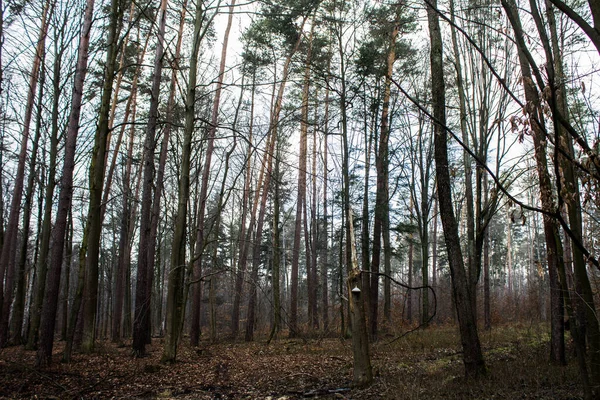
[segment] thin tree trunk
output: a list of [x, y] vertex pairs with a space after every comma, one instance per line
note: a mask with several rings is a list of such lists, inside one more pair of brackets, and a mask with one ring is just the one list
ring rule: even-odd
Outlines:
[[[408, 252], [407, 279], [409, 288], [413, 286], [414, 264], [414, 236], [411, 232], [408, 237]], [[412, 323], [412, 308], [413, 310], [412, 301], [412, 290], [407, 288], [406, 301], [406, 307], [407, 309], [406, 318], [409, 323]], [[412, 201], [411, 203], [411, 210], [412, 208]]]
[[[149, 242], [148, 255], [148, 264], [154, 266], [159, 224], [161, 212], [161, 202], [164, 185], [165, 170], [173, 119], [173, 111], [175, 104], [175, 94], [177, 90], [177, 75], [179, 68], [178, 62], [181, 56], [181, 49], [185, 20], [187, 0], [184, 1], [181, 11], [179, 27], [173, 62], [173, 67], [171, 75], [170, 91], [165, 113], [166, 123], [163, 130], [163, 135], [159, 160], [159, 166], [156, 175], [156, 182], [153, 201], [152, 219]], [[164, 291], [164, 278], [162, 283], [159, 287]], [[163, 297], [161, 293], [160, 300], [161, 306]], [[162, 316], [158, 313], [157, 320]]]
[[477, 315], [476, 288], [478, 277], [475, 256], [475, 228], [474, 201], [472, 175], [472, 160], [466, 148], [470, 148], [470, 142], [467, 130], [467, 118], [466, 97], [464, 85], [461, 60], [459, 51], [455, 25], [454, 26], [455, 14], [454, 1], [450, 1], [450, 5], [452, 26], [451, 24], [451, 34], [454, 57], [454, 64], [456, 71], [456, 83], [458, 91], [460, 116], [460, 123], [462, 138], [465, 148], [463, 151], [463, 159], [465, 186], [466, 212], [467, 238], [467, 265], [469, 281], [469, 289], [471, 296], [471, 304], [473, 308], [475, 316]]
[[[130, 252], [131, 252], [129, 232], [132, 217], [130, 205], [130, 187], [135, 127], [131, 125], [130, 131], [125, 169], [123, 180], [123, 188], [122, 207], [120, 223], [120, 233], [116, 271], [115, 300], [111, 333], [111, 340], [115, 343], [121, 343], [122, 337], [122, 329], [123, 309], [125, 293], [126, 271], [129, 267]], [[132, 93], [130, 97], [134, 102], [132, 113], [134, 119], [136, 115], [136, 107], [135, 100], [137, 96], [136, 85], [137, 80], [134, 80], [134, 84], [132, 87]], [[127, 120], [127, 111], [126, 116], [125, 120]]]
[[189, 194], [190, 190], [190, 169], [191, 145], [194, 127], [198, 58], [202, 35], [201, 31], [203, 18], [202, 2], [198, 1], [196, 7], [192, 49], [190, 59], [188, 85], [186, 92], [184, 134], [178, 196], [178, 205], [172, 244], [167, 300], [166, 321], [166, 333], [165, 344], [161, 362], [166, 363], [175, 363], [180, 331], [180, 327], [183, 319], [184, 309], [185, 243]]
[[471, 377], [477, 377], [485, 375], [485, 366], [477, 329], [476, 320], [471, 303], [468, 277], [465, 269], [458, 231], [458, 226], [454, 213], [449, 169], [447, 141], [444, 73], [443, 68], [443, 54], [441, 32], [439, 24], [439, 17], [436, 11], [437, 1], [433, 0], [427, 5], [428, 23], [431, 45], [430, 53], [432, 88], [433, 115], [435, 119], [434, 132], [434, 141], [438, 197], [453, 287], [453, 292], [459, 325], [466, 376]]
[[[48, 262], [48, 256], [50, 245], [51, 228], [52, 222], [53, 199], [55, 187], [56, 163], [58, 142], [60, 95], [61, 86], [60, 84], [61, 62], [62, 54], [67, 49], [63, 46], [60, 50], [55, 48], [56, 52], [61, 56], [57, 57], [54, 63], [53, 70], [53, 91], [52, 124], [50, 142], [50, 146], [48, 180], [45, 190], [43, 219], [39, 247], [39, 251], [36, 268], [38, 278], [37, 285], [34, 290], [35, 292], [34, 302], [32, 307], [35, 312], [30, 312], [30, 326], [26, 348], [33, 349], [37, 344], [41, 313], [44, 296]], [[64, 35], [65, 24], [61, 28], [61, 36]]]
[[45, 42], [47, 35], [49, 11], [53, 5], [52, 1], [47, 1], [44, 6], [42, 20], [32, 66], [24, 115], [23, 128], [21, 138], [20, 149], [15, 177], [8, 222], [5, 233], [0, 258], [0, 347], [6, 346], [8, 339], [9, 316], [13, 298], [15, 274], [15, 264], [18, 245], [18, 223], [22, 200], [30, 127], [33, 113], [41, 62], [45, 54]]
[[[19, 253], [19, 259], [12, 319], [11, 323], [10, 344], [18, 345], [22, 343], [22, 328], [25, 309], [25, 272], [27, 260], [27, 252], [29, 247], [30, 224], [32, 204], [35, 187], [35, 172], [37, 161], [38, 150], [41, 133], [44, 89], [46, 75], [45, 70], [45, 49], [43, 49], [44, 53], [40, 68], [40, 74], [38, 100], [36, 109], [37, 117], [34, 137], [32, 141], [32, 148], [29, 163], [29, 173], [25, 196], [23, 210], [23, 232], [21, 240], [21, 247]], [[49, 179], [47, 185], [52, 185]], [[36, 330], [39, 326], [39, 318]], [[46, 284], [44, 280], [41, 284]]]
[[[367, 103], [365, 100], [365, 109], [362, 111], [365, 113], [364, 124], [365, 156], [363, 197], [362, 208], [361, 235], [361, 253], [362, 269], [365, 271], [371, 271], [370, 249], [371, 245], [370, 228], [370, 216], [369, 205], [371, 156], [374, 138], [377, 127], [377, 114], [379, 111], [379, 104], [371, 113], [371, 128], [368, 127], [368, 120], [365, 115], [368, 115], [367, 107]], [[370, 274], [363, 274], [363, 288], [369, 288], [371, 276]], [[366, 310], [371, 310], [370, 301], [370, 296], [363, 296], [365, 303]]]
[[[387, 68], [385, 78], [381, 123], [381, 131], [379, 137], [378, 150], [375, 161], [377, 173], [377, 184], [373, 238], [373, 250], [371, 266], [372, 271], [369, 296], [370, 300], [369, 320], [370, 324], [369, 330], [372, 340], [377, 340], [379, 288], [379, 277], [382, 234], [387, 240], [384, 246], [389, 247], [389, 161], [389, 128], [390, 118], [389, 113], [391, 89], [391, 82], [396, 55], [395, 51], [397, 38], [400, 28], [397, 22], [400, 16], [400, 7], [398, 6], [396, 14], [396, 22], [389, 38], [387, 58]], [[387, 261], [391, 253], [386, 256]]]
[[[207, 146], [205, 156], [199, 202], [199, 208], [197, 216], [197, 235], [196, 240], [197, 246], [194, 265], [194, 280], [200, 279], [202, 267], [202, 255], [205, 245], [205, 240], [204, 223], [208, 193], [209, 181], [214, 144], [218, 123], [219, 109], [227, 56], [227, 49], [230, 31], [231, 29], [235, 4], [235, 0], [232, 0], [229, 6], [228, 20], [224, 35], [221, 53], [219, 72], [217, 79], [210, 124], [207, 136]], [[193, 347], [199, 345], [200, 328], [201, 283], [196, 283], [194, 289], [192, 302], [191, 317], [190, 342]]]
[[[118, 156], [120, 152], [120, 147], [125, 129], [131, 102], [131, 96], [129, 96], [124, 118], [124, 122], [121, 127], [113, 152], [112, 159], [106, 174], [106, 181], [104, 185], [101, 207], [101, 221], [104, 221], [104, 219], [111, 191], [114, 173], [117, 163]], [[105, 159], [105, 163], [108, 164], [109, 150], [113, 133], [113, 128], [115, 117], [123, 76], [126, 70], [125, 61], [125, 52], [121, 51], [120, 59], [114, 86], [115, 89], [112, 95], [111, 108], [108, 121], [109, 131], [107, 141]], [[131, 2], [129, 17], [129, 21], [132, 21], [135, 9], [135, 2]], [[122, 48], [124, 49], [128, 47], [130, 30], [127, 33], [123, 41]], [[142, 66], [138, 63], [138, 67], [134, 76], [134, 85], [137, 86], [138, 74]], [[148, 38], [142, 52], [145, 55], [148, 42]], [[138, 59], [144, 59], [143, 55]]]
[[61, 340], [66, 342], [67, 338], [68, 320], [70, 284], [70, 278], [73, 249], [73, 230], [72, 213], [69, 213], [68, 220], [68, 224], [69, 228], [66, 233], [67, 235], [65, 247], [65, 266], [63, 290], [62, 309], [61, 332]]
[[164, 40], [166, 25], [167, 0], [161, 0], [158, 21], [157, 42], [154, 63], [148, 121], [146, 128], [146, 135], [144, 145], [144, 152], [143, 177], [140, 220], [140, 238], [139, 243], [135, 309], [132, 347], [135, 355], [139, 357], [145, 355], [145, 345], [151, 332], [150, 316], [151, 292], [154, 267], [154, 255], [149, 253], [150, 249], [155, 250], [150, 246], [151, 234], [151, 226], [158, 215], [153, 216], [151, 212], [155, 166], [156, 132], [158, 121], [158, 109], [163, 62]]
[[513, 296], [512, 271], [513, 267], [512, 252], [512, 226], [510, 214], [511, 210], [507, 205], [507, 214], [506, 219], [507, 223], [506, 230], [507, 239], [506, 250], [506, 264], [507, 272], [506, 270], [507, 278], [507, 289], [506, 298], [508, 301], [508, 303], [512, 305], [513, 301]]
[[[311, 217], [311, 258], [312, 276], [311, 278], [313, 282], [312, 292], [308, 294], [310, 299], [312, 297], [312, 311], [312, 325], [314, 329], [319, 329], [318, 298], [318, 285], [317, 272], [318, 268], [317, 263], [317, 250], [319, 239], [319, 232], [317, 220], [317, 150], [317, 129], [318, 107], [315, 107], [314, 126], [313, 132], [312, 155], [312, 194]], [[315, 98], [318, 99], [318, 90], [315, 94]]]
[[[565, 332], [564, 315], [564, 297], [560, 286], [558, 268], [558, 263], [555, 268], [549, 268], [551, 315], [551, 348], [550, 359], [557, 364], [566, 365], [565, 345], [564, 336]], [[560, 50], [556, 19], [555, 19], [553, 7], [550, 2], [547, 0], [545, 1], [548, 25], [551, 35], [552, 51], [554, 55], [554, 71], [555, 75], [561, 83], [561, 89], [557, 94], [562, 95], [557, 99], [557, 103], [561, 105], [561, 111], [565, 116], [567, 113], [566, 100], [564, 95], [565, 91], [562, 54]], [[556, 263], [560, 262], [564, 264], [564, 260], [559, 259]]]
[[280, 237], [280, 232], [279, 228], [280, 222], [280, 163], [280, 146], [277, 146], [277, 154], [275, 162], [274, 172], [276, 179], [274, 190], [272, 232], [273, 230], [273, 256], [272, 279], [273, 301], [273, 321], [270, 334], [267, 343], [270, 343], [280, 330], [281, 314], [280, 281], [280, 266], [281, 260]]
[[[255, 245], [253, 250], [251, 279], [252, 283], [249, 296], [245, 341], [253, 341], [257, 290], [258, 269], [260, 262], [260, 245], [266, 208], [266, 201], [268, 196], [270, 183], [272, 172], [272, 164], [275, 146], [277, 139], [277, 134], [281, 110], [283, 105], [283, 96], [289, 75], [289, 70], [292, 58], [299, 48], [303, 35], [300, 34], [293, 48], [288, 55], [284, 64], [281, 80], [271, 118], [268, 133], [271, 138], [267, 152], [268, 156], [267, 163], [267, 167], [262, 188], [260, 207], [256, 225]], [[298, 31], [302, 32], [308, 16], [304, 16]], [[298, 327], [292, 325], [292, 317], [290, 314], [290, 335], [293, 336], [292, 331]]]
[[432, 286], [435, 290], [437, 287], [437, 271], [438, 267], [437, 266], [438, 260], [437, 247], [438, 225], [438, 197], [436, 192], [434, 195], [433, 226], [432, 251]]
[[[328, 279], [329, 265], [329, 222], [327, 202], [328, 182], [328, 144], [329, 126], [328, 122], [329, 116], [329, 107], [330, 93], [329, 86], [326, 85], [325, 101], [324, 120], [323, 147], [323, 236], [323, 241], [321, 249], [321, 271], [322, 305], [322, 313], [323, 329], [326, 333], [329, 328], [329, 302]], [[328, 59], [328, 75], [327, 79], [329, 80], [330, 63], [331, 59]]]
[[[337, 30], [337, 43], [340, 54], [340, 101], [342, 140], [342, 166], [343, 188], [342, 194], [344, 211], [342, 219], [346, 219], [343, 224], [345, 231], [345, 260], [348, 273], [347, 284], [349, 303], [349, 314], [352, 331], [353, 363], [353, 384], [358, 387], [371, 385], [373, 378], [373, 374], [371, 366], [364, 302], [361, 297], [367, 293], [366, 288], [362, 288], [362, 280], [356, 257], [353, 223], [353, 217], [350, 202], [349, 146], [348, 141], [348, 125], [346, 87], [346, 71], [341, 32]], [[340, 269], [340, 283], [343, 281], [341, 267]], [[342, 240], [339, 240], [340, 250], [342, 246]], [[342, 284], [340, 284], [340, 295], [342, 291]], [[342, 315], [342, 329], [344, 324]], [[343, 301], [341, 311], [343, 314]]]
[[[239, 329], [240, 306], [243, 287], [244, 275], [246, 270], [250, 231], [246, 229], [246, 222], [250, 197], [251, 175], [252, 169], [253, 135], [254, 104], [256, 88], [255, 82], [256, 72], [253, 72], [252, 83], [252, 89], [250, 105], [250, 111], [247, 154], [246, 158], [244, 186], [242, 201], [241, 225], [239, 239], [239, 255], [237, 269], [235, 276], [234, 299], [233, 298], [231, 333], [234, 339], [238, 336]], [[262, 168], [261, 170], [261, 178], [262, 176]]]
[[[122, 328], [123, 322], [123, 310], [125, 299], [127, 272], [130, 268], [131, 238], [130, 234], [131, 230], [130, 226], [134, 220], [131, 205], [130, 186], [131, 188], [131, 175], [133, 155], [134, 137], [136, 125], [131, 123], [129, 131], [127, 155], [124, 175], [122, 184], [123, 186], [122, 211], [120, 225], [120, 234], [118, 256], [116, 271], [117, 278], [115, 288], [115, 302], [111, 332], [111, 340], [116, 343], [120, 343], [123, 336]], [[118, 149], [128, 122], [131, 115], [131, 120], [135, 121], [137, 113], [137, 95], [138, 83], [141, 67], [141, 62], [144, 58], [149, 41], [150, 36], [149, 32], [142, 50], [139, 54], [137, 60], [139, 66], [136, 69], [131, 87], [130, 94], [125, 109], [125, 113], [122, 126], [118, 138], [118, 145], [116, 146], [111, 169], [117, 164], [115, 163]], [[105, 186], [105, 191], [103, 203], [107, 200], [107, 194], [106, 190], [110, 190], [107, 182]], [[128, 309], [126, 314], [130, 314]]]
[[[489, 230], [486, 230], [484, 237], [483, 260], [483, 271], [484, 275], [483, 279], [484, 301], [484, 329], [487, 331], [491, 330], [492, 319], [491, 318], [491, 304], [490, 281], [490, 243]], [[486, 204], [489, 199], [489, 193], [488, 176], [486, 173], [483, 177], [484, 201]]]
[[[299, 270], [300, 244], [303, 222], [305, 229], [307, 224], [305, 211], [306, 207], [306, 184], [307, 162], [308, 105], [310, 82], [310, 64], [312, 49], [312, 28], [309, 38], [309, 45], [304, 67], [304, 74], [302, 94], [300, 132], [298, 177], [296, 210], [293, 247], [292, 252], [291, 279], [290, 316], [290, 337], [295, 337], [298, 332], [298, 290]], [[309, 295], [309, 319], [312, 318], [312, 298], [311, 293], [313, 283], [311, 277], [309, 254], [307, 250], [306, 254], [307, 276], [307, 283]], [[308, 250], [307, 238], [305, 234], [305, 246]]]
[[64, 241], [73, 190], [73, 174], [75, 163], [75, 152], [80, 118], [84, 80], [87, 73], [88, 52], [91, 26], [94, 7], [94, 0], [87, 0], [78, 50], [71, 105], [66, 137], [64, 161], [55, 223], [52, 231], [53, 245], [49, 262], [49, 278], [46, 283], [46, 296], [43, 303], [40, 327], [40, 341], [36, 359], [36, 366], [42, 366], [51, 364], [54, 338], [54, 331], [59, 291], [61, 270], [63, 261]]
[[122, 22], [122, 0], [111, 0], [110, 17], [107, 39], [108, 46], [106, 54], [106, 60], [99, 117], [89, 174], [90, 186], [90, 197], [87, 223], [89, 227], [86, 261], [85, 298], [83, 304], [83, 334], [82, 351], [91, 352], [94, 347], [98, 298], [99, 260], [102, 224], [101, 216], [102, 198], [106, 161], [107, 142], [109, 133], [109, 115], [112, 90], [115, 74], [119, 32]]

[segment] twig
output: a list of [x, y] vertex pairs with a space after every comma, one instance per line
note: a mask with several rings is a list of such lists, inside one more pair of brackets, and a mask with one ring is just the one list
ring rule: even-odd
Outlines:
[[387, 342], [388, 346], [393, 343], [411, 333], [418, 330], [427, 325], [432, 321], [435, 316], [437, 312], [437, 297], [434, 289], [429, 285], [425, 285], [416, 287], [412, 287], [405, 284], [395, 279], [384, 273], [369, 271], [361, 270], [361, 273], [366, 273], [385, 277], [389, 279], [396, 284], [408, 290], [419, 290], [426, 289], [431, 290], [433, 295], [434, 305], [434, 309], [432, 314], [426, 322], [420, 324], [413, 329], [409, 330], [402, 334]]

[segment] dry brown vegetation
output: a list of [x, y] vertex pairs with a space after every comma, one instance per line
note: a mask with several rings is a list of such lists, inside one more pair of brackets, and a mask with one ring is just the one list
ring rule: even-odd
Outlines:
[[[154, 339], [147, 358], [137, 359], [131, 357], [131, 347], [118, 347], [108, 342], [99, 342], [95, 353], [91, 355], [76, 354], [71, 364], [56, 362], [52, 367], [40, 370], [34, 369], [35, 353], [19, 347], [5, 348], [0, 354], [0, 398], [131, 398], [148, 399], [163, 398], [194, 399], [288, 399], [305, 398], [344, 399], [574, 399], [583, 396], [574, 359], [565, 367], [554, 366], [548, 363], [548, 328], [543, 325], [508, 325], [497, 327], [481, 334], [488, 368], [488, 377], [478, 381], [465, 381], [457, 331], [453, 326], [446, 325], [415, 332], [391, 343], [392, 337], [385, 338], [372, 347], [372, 357], [376, 375], [375, 383], [367, 389], [350, 388], [352, 373], [351, 341], [336, 338], [297, 340], [280, 339], [268, 345], [263, 342], [210, 344], [204, 341], [198, 349], [184, 345], [180, 346], [179, 361], [173, 365], [161, 365], [159, 361], [162, 349], [161, 339]], [[61, 342], [55, 349], [54, 360], [60, 360]]]

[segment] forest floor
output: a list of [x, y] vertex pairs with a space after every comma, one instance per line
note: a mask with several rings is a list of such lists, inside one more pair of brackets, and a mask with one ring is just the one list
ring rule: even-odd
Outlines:
[[371, 348], [375, 380], [373, 385], [365, 389], [351, 389], [352, 368], [351, 341], [337, 338], [280, 339], [267, 345], [263, 342], [246, 343], [242, 342], [203, 343], [197, 348], [181, 345], [177, 364], [163, 365], [159, 363], [162, 347], [161, 339], [155, 339], [146, 358], [132, 359], [130, 347], [118, 347], [109, 342], [99, 342], [94, 354], [76, 354], [70, 364], [59, 363], [63, 344], [57, 342], [53, 365], [45, 369], [34, 369], [35, 353], [16, 346], [0, 351], [0, 398], [35, 398], [58, 399], [84, 398], [151, 399], [287, 399], [310, 398], [333, 399], [576, 399], [582, 397], [581, 385], [571, 350], [569, 366], [563, 367], [552, 366], [548, 361], [549, 336], [547, 326], [533, 325], [507, 325], [494, 328], [491, 332], [481, 332], [481, 338], [489, 374], [485, 378], [475, 381], [465, 379], [457, 331], [454, 326], [436, 326], [412, 333], [395, 341], [393, 336], [383, 338]]

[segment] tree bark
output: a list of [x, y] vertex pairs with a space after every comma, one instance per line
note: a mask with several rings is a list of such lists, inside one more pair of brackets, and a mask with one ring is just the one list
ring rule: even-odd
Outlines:
[[[46, 75], [45, 70], [45, 49], [43, 49], [44, 53], [40, 68], [40, 74], [38, 100], [36, 109], [37, 117], [34, 137], [32, 141], [32, 149], [29, 162], [29, 170], [30, 172], [25, 193], [23, 209], [23, 231], [20, 248], [12, 318], [11, 325], [11, 330], [9, 333], [9, 343], [15, 345], [21, 344], [22, 340], [22, 328], [25, 309], [25, 273], [29, 243], [31, 212], [35, 186], [36, 169], [38, 150], [41, 133], [42, 111], [42, 102], [44, 94], [44, 87]], [[36, 328], [36, 339], [39, 325], [39, 318]], [[4, 315], [8, 320], [8, 314]], [[49, 180], [48, 185], [52, 185]], [[45, 280], [41, 284], [45, 284]]]
[[438, 15], [436, 11], [438, 1], [434, 0], [427, 3], [428, 24], [431, 44], [430, 54], [432, 89], [433, 115], [435, 119], [434, 130], [434, 154], [436, 165], [436, 174], [439, 205], [446, 244], [453, 288], [453, 295], [455, 302], [463, 351], [463, 359], [467, 377], [477, 378], [485, 374], [486, 370], [478, 334], [475, 316], [473, 312], [468, 285], [468, 277], [465, 270], [458, 232], [458, 227], [453, 208], [448, 156], [446, 123], [445, 94], [442, 41]]
[[[310, 82], [310, 64], [312, 49], [312, 28], [311, 30], [308, 51], [304, 67], [304, 75], [302, 93], [299, 150], [299, 158], [296, 211], [294, 230], [294, 239], [292, 253], [291, 278], [291, 284], [289, 333], [291, 338], [297, 336], [298, 332], [298, 293], [300, 244], [302, 233], [302, 227], [307, 225], [306, 216], [306, 185], [307, 163], [308, 105]], [[307, 280], [309, 303], [308, 307], [309, 319], [312, 317], [312, 298], [311, 293], [313, 283], [311, 277], [309, 251], [305, 253], [307, 269]], [[305, 235], [305, 247], [308, 251], [307, 236]]]
[[[180, 66], [178, 65], [181, 55], [181, 49], [185, 20], [187, 0], [184, 0], [180, 16], [180, 21], [174, 55], [172, 62], [172, 67], [169, 98], [166, 105], [165, 118], [166, 123], [164, 127], [160, 153], [154, 193], [152, 215], [152, 222], [150, 228], [150, 233], [148, 253], [148, 264], [154, 266], [157, 242], [159, 223], [160, 222], [162, 193], [164, 188], [164, 180], [166, 163], [169, 146], [169, 141], [173, 124], [173, 111], [175, 103], [175, 96], [177, 89], [177, 76]], [[164, 278], [161, 287], [164, 291]], [[162, 304], [162, 293], [159, 304]], [[159, 311], [157, 321], [161, 316]], [[158, 257], [160, 263], [160, 257]]]
[[271, 330], [268, 341], [269, 344], [280, 330], [281, 316], [280, 276], [281, 253], [280, 234], [280, 182], [280, 146], [277, 146], [277, 156], [276, 156], [274, 172], [276, 179], [274, 190], [272, 232], [273, 230], [273, 260], [272, 273], [273, 309], [273, 320]]
[[[319, 329], [319, 319], [317, 299], [318, 299], [318, 285], [317, 272], [318, 268], [317, 261], [317, 251], [319, 236], [319, 230], [316, 216], [317, 212], [317, 129], [318, 107], [315, 107], [312, 150], [312, 200], [310, 216], [311, 223], [310, 244], [311, 269], [312, 290], [309, 294], [309, 306], [311, 310], [312, 317], [310, 321], [314, 329]], [[318, 89], [315, 94], [315, 98], [318, 99]]]
[[86, 263], [85, 298], [83, 305], [83, 334], [82, 351], [91, 352], [94, 347], [98, 298], [99, 258], [102, 224], [101, 216], [102, 198], [106, 160], [107, 143], [109, 132], [109, 115], [113, 84], [115, 75], [116, 61], [118, 50], [118, 39], [122, 21], [122, 0], [111, 0], [110, 15], [110, 22], [108, 30], [106, 60], [104, 75], [104, 81], [98, 123], [89, 174], [90, 188], [90, 197], [87, 223], [89, 227]]
[[15, 264], [18, 245], [18, 227], [23, 191], [27, 153], [31, 122], [34, 109], [35, 98], [42, 59], [45, 54], [45, 42], [47, 35], [49, 11], [53, 5], [52, 1], [47, 1], [44, 6], [39, 34], [32, 64], [24, 116], [19, 155], [15, 177], [8, 222], [4, 235], [2, 250], [0, 254], [0, 348], [6, 346], [8, 339], [8, 325], [13, 296], [15, 273]]
[[463, 159], [465, 186], [466, 214], [467, 236], [467, 267], [469, 282], [469, 289], [471, 297], [471, 305], [476, 318], [477, 318], [477, 305], [476, 296], [477, 284], [479, 276], [479, 263], [476, 259], [475, 252], [476, 231], [475, 230], [475, 203], [473, 189], [472, 159], [467, 150], [470, 146], [469, 135], [467, 131], [467, 119], [466, 96], [463, 77], [462, 67], [455, 26], [455, 12], [454, 1], [450, 1], [450, 5], [452, 26], [451, 24], [451, 34], [454, 57], [454, 63], [456, 71], [456, 83], [459, 100], [460, 122], [462, 140], [465, 146], [463, 150]]
[[[270, 155], [267, 160], [267, 167], [264, 180], [262, 187], [260, 207], [256, 225], [255, 245], [253, 246], [253, 250], [251, 279], [252, 283], [249, 296], [245, 341], [253, 340], [254, 331], [256, 299], [257, 288], [256, 287], [258, 276], [258, 269], [260, 261], [260, 245], [266, 208], [266, 204], [272, 172], [272, 164], [275, 146], [276, 142], [281, 110], [283, 105], [283, 96], [289, 76], [289, 71], [292, 58], [298, 50], [303, 37], [300, 33], [296, 42], [286, 58], [276, 99], [273, 111], [269, 125], [268, 133], [271, 138], [267, 152]], [[292, 321], [293, 316], [290, 314], [290, 337], [295, 335], [291, 333], [295, 329], [297, 334], [297, 326], [293, 326]], [[304, 16], [299, 28], [301, 33], [309, 16]]]
[[61, 272], [62, 267], [65, 235], [73, 190], [73, 174], [75, 163], [75, 153], [80, 117], [83, 93], [83, 87], [87, 70], [89, 43], [94, 5], [94, 0], [87, 0], [78, 50], [70, 112], [67, 129], [64, 159], [55, 224], [52, 230], [53, 245], [49, 262], [49, 275], [46, 285], [46, 295], [42, 307], [40, 327], [40, 341], [36, 357], [36, 366], [50, 365], [52, 358], [52, 354]]
[[[346, 269], [348, 273], [346, 284], [348, 292], [350, 325], [352, 332], [353, 362], [353, 385], [357, 387], [368, 386], [373, 382], [373, 374], [371, 364], [364, 301], [361, 297], [366, 293], [366, 289], [362, 288], [362, 279], [356, 256], [353, 222], [354, 222], [350, 201], [349, 147], [348, 142], [348, 124], [346, 88], [346, 72], [345, 59], [343, 54], [342, 37], [341, 31], [337, 30], [336, 34], [340, 56], [340, 64], [339, 73], [341, 89], [339, 95], [341, 117], [342, 149], [342, 174], [343, 184], [342, 193], [344, 212], [342, 216], [342, 224], [344, 228], [345, 256]], [[345, 335], [344, 326], [343, 302], [341, 302], [342, 335]], [[342, 268], [340, 268], [340, 296], [343, 286]], [[340, 261], [342, 261], [342, 237], [341, 233], [339, 242], [340, 250]], [[354, 287], [359, 290], [353, 292]]]
[[[327, 202], [328, 198], [328, 143], [329, 127], [328, 123], [329, 117], [329, 109], [330, 93], [329, 86], [326, 85], [324, 119], [323, 148], [323, 232], [323, 241], [321, 251], [321, 280], [322, 296], [321, 301], [322, 305], [321, 309], [322, 313], [323, 329], [326, 333], [329, 328], [329, 294], [328, 287], [329, 283], [328, 279], [329, 265], [329, 222]], [[329, 81], [330, 65], [331, 58], [328, 61], [328, 79]]]
[[[523, 37], [523, 32], [515, 3], [511, 0], [504, 0], [502, 3], [515, 33], [524, 88], [527, 105], [527, 111], [534, 134], [534, 142], [540, 189], [540, 196], [543, 209], [550, 213], [557, 209], [553, 199], [553, 191], [547, 164], [545, 126], [540, 96], [535, 87], [529, 61], [525, 53], [526, 49]], [[544, 227], [546, 243], [551, 295], [551, 342], [551, 349], [550, 356], [552, 361], [559, 364], [565, 364], [564, 343], [564, 324], [561, 303], [563, 299], [558, 288], [558, 271], [564, 267], [563, 250], [557, 221], [548, 215], [544, 215]], [[533, 5], [533, 12], [538, 22], [538, 31], [545, 36], [545, 27], [541, 26], [536, 5]], [[587, 373], [580, 363], [580, 368], [584, 382], [587, 382]], [[583, 342], [578, 342], [576, 345], [582, 353]], [[547, 47], [547, 57], [552, 55]]]
[[146, 135], [144, 145], [144, 156], [140, 224], [140, 238], [139, 243], [137, 277], [133, 334], [133, 341], [132, 345], [134, 354], [138, 357], [145, 355], [145, 345], [149, 338], [151, 331], [150, 319], [152, 284], [154, 268], [154, 247], [149, 243], [153, 239], [151, 234], [153, 219], [157, 219], [159, 215], [152, 215], [153, 191], [155, 168], [156, 134], [158, 119], [158, 110], [163, 63], [164, 45], [164, 40], [166, 25], [167, 0], [161, 0], [158, 21], [157, 40], [152, 77], [152, 85], [150, 93], [149, 117], [146, 129]]
[[187, 220], [187, 209], [190, 190], [190, 169], [191, 145], [194, 127], [198, 58], [202, 34], [201, 32], [203, 17], [202, 2], [198, 0], [195, 11], [193, 40], [190, 58], [188, 85], [186, 92], [185, 109], [185, 123], [178, 196], [178, 205], [172, 244], [171, 257], [167, 299], [165, 344], [161, 362], [166, 363], [173, 363], [176, 359], [181, 324], [183, 317], [185, 304], [184, 303], [185, 245], [185, 240]]
[[252, 167], [254, 104], [256, 89], [256, 72], [253, 70], [252, 83], [252, 90], [250, 104], [250, 111], [248, 141], [248, 148], [246, 157], [245, 174], [242, 202], [241, 225], [238, 243], [239, 249], [239, 254], [235, 279], [234, 296], [232, 308], [231, 329], [231, 334], [234, 339], [238, 336], [239, 329], [240, 306], [243, 287], [244, 276], [247, 265], [247, 258], [249, 242], [250, 230], [246, 228], [246, 223], [250, 201], [251, 177]]
[[[378, 320], [379, 285], [379, 275], [382, 244], [381, 243], [382, 235], [384, 236], [384, 247], [389, 247], [389, 139], [389, 126], [390, 120], [389, 111], [391, 91], [391, 82], [396, 55], [395, 48], [400, 27], [398, 22], [400, 17], [400, 10], [397, 6], [395, 23], [389, 39], [387, 58], [387, 66], [385, 78], [383, 102], [382, 106], [381, 127], [379, 138], [378, 151], [375, 158], [377, 177], [377, 183], [373, 237], [373, 250], [371, 266], [371, 275], [369, 293], [370, 304], [369, 317], [369, 332], [373, 341], [377, 340]], [[386, 254], [385, 259], [388, 263], [391, 253]]]
[[[194, 265], [194, 280], [200, 279], [202, 267], [202, 255], [205, 245], [205, 234], [204, 230], [206, 208], [206, 204], [208, 193], [209, 181], [214, 144], [218, 123], [219, 109], [227, 56], [227, 48], [233, 17], [233, 13], [235, 5], [235, 0], [232, 0], [229, 6], [228, 22], [225, 30], [221, 52], [221, 57], [214, 98], [211, 119], [207, 136], [207, 145], [204, 162], [197, 218], [197, 234], [196, 241], [197, 245]], [[194, 288], [192, 303], [191, 316], [190, 342], [193, 347], [199, 345], [200, 326], [201, 284], [197, 283]]]

